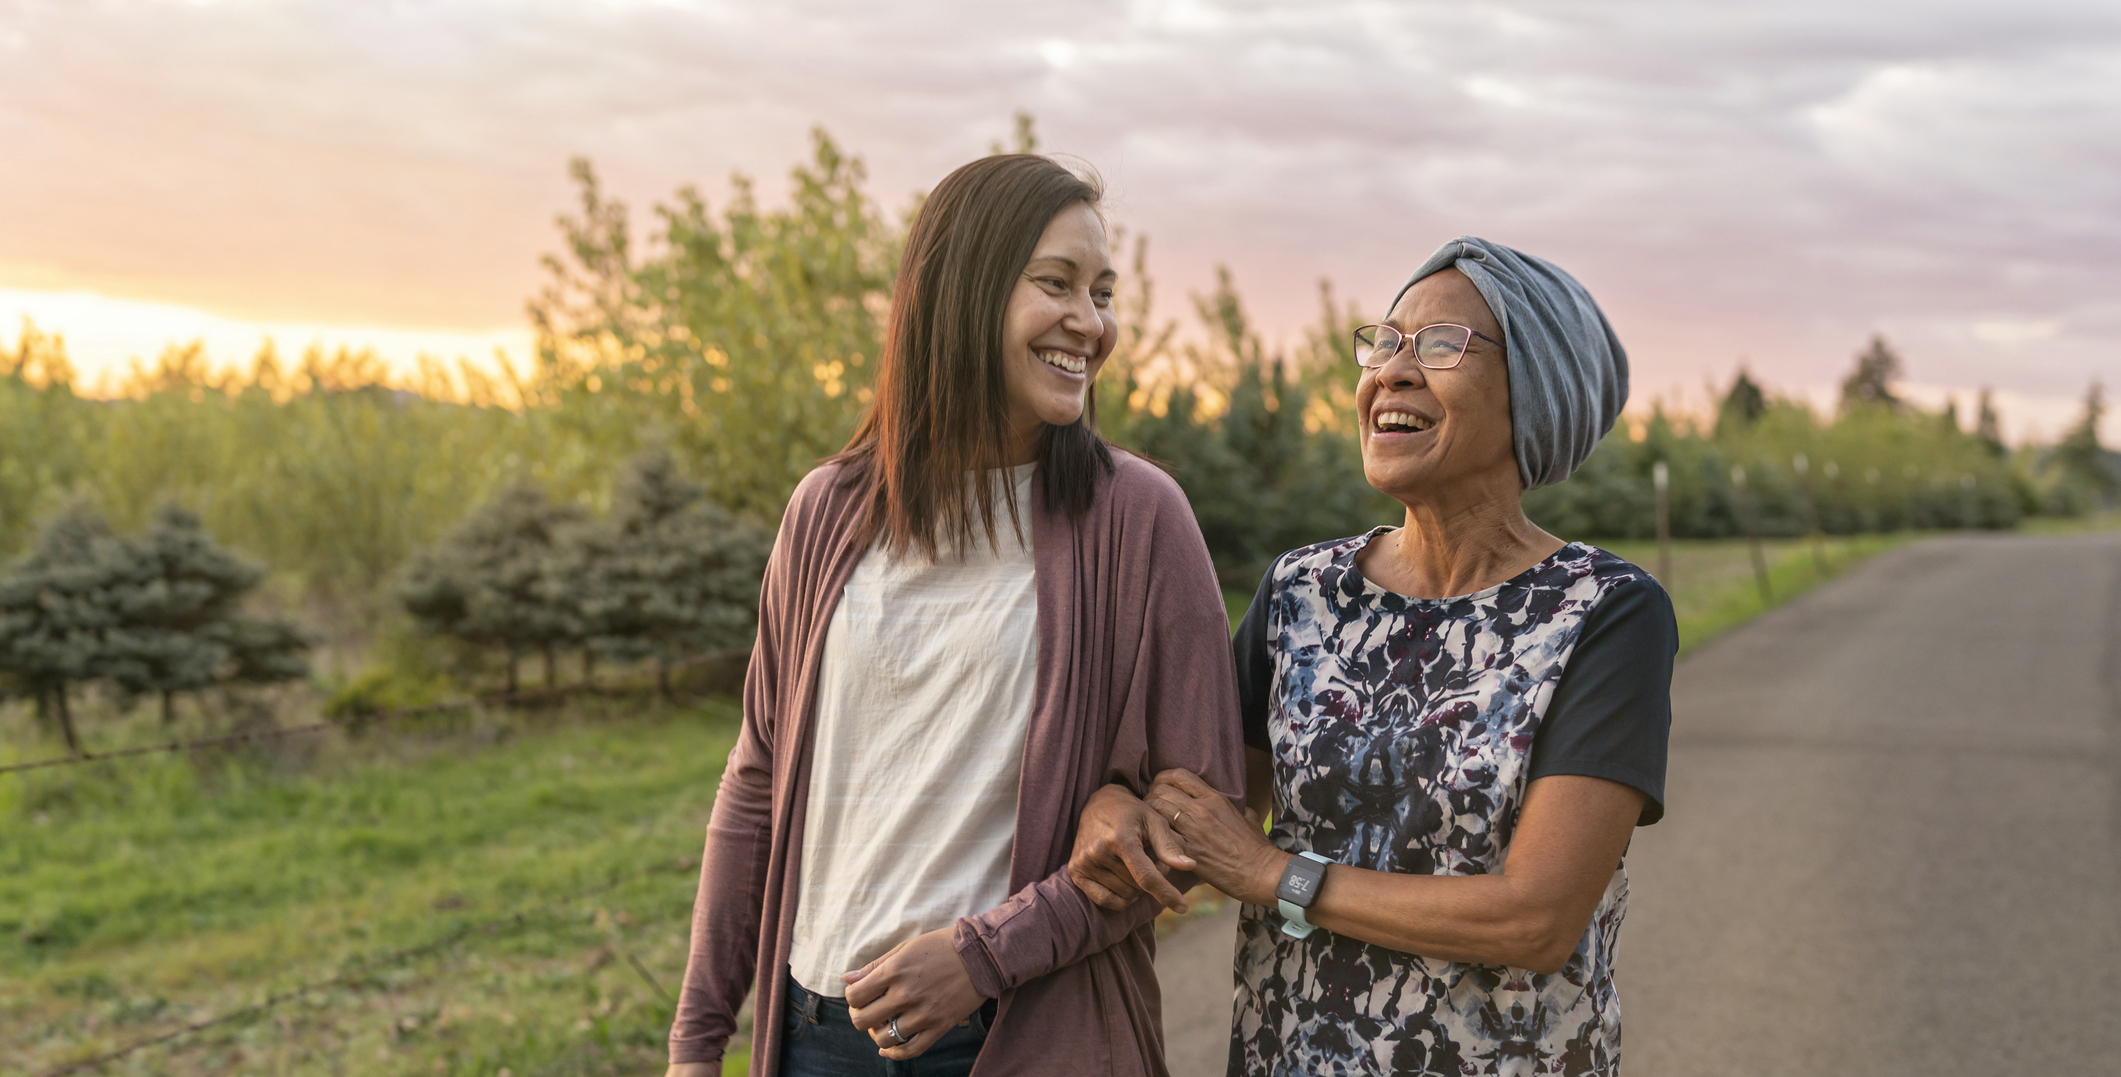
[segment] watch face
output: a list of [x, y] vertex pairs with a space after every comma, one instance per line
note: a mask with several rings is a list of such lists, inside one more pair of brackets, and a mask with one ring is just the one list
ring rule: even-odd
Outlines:
[[1323, 877], [1326, 865], [1303, 856], [1298, 856], [1291, 859], [1277, 887], [1276, 898], [1307, 908], [1315, 898], [1318, 886]]

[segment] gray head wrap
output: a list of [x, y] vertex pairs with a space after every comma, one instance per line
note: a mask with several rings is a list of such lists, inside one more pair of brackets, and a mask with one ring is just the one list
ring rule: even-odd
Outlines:
[[1502, 327], [1506, 345], [1514, 450], [1526, 490], [1561, 483], [1586, 459], [1617, 418], [1628, 397], [1628, 370], [1625, 352], [1595, 301], [1573, 277], [1549, 262], [1477, 237], [1463, 236], [1444, 244], [1414, 273], [1393, 300], [1393, 307], [1412, 285], [1441, 270], [1455, 267], [1471, 280]]

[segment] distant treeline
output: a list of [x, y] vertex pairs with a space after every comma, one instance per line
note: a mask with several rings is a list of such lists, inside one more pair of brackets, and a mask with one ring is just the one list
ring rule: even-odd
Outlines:
[[[640, 223], [600, 189], [588, 162], [572, 165], [580, 201], [560, 222], [563, 250], [546, 260], [550, 281], [528, 304], [539, 339], [534, 371], [518, 382], [429, 364], [410, 379], [389, 375], [370, 354], [311, 352], [291, 362], [267, 349], [246, 372], [212, 375], [197, 345], [173, 347], [107, 402], [77, 395], [61, 343], [29, 327], [0, 362], [0, 559], [23, 554], [38, 524], [77, 500], [93, 504], [120, 529], [140, 530], [166, 501], [195, 511], [217, 539], [270, 567], [266, 598], [342, 639], [361, 639], [402, 614], [408, 567], [482, 506], [521, 489], [600, 518], [610, 511], [622, 466], [660, 448], [733, 526], [771, 529], [799, 476], [843, 444], [867, 399], [906, 214], [886, 212], [865, 194], [863, 168], [819, 131], [782, 208], [761, 207], [743, 178], [719, 213], [688, 187]], [[2101, 402], [2094, 386], [2083, 423], [2058, 445], [2006, 450], [1985, 407], [1968, 423], [1894, 398], [1898, 361], [1880, 340], [1860, 355], [1839, 409], [1828, 418], [1739, 376], [1715, 418], [1663, 414], [1623, 421], [1574, 480], [1526, 498], [1533, 519], [1566, 538], [1633, 538], [1652, 533], [1655, 464], [1668, 465], [1674, 534], [1709, 538], [1738, 532], [1733, 468], [1744, 468], [1765, 531], [2007, 527], [2026, 514], [2080, 514], [2116, 494], [2113, 459], [2095, 440]], [[1157, 313], [1142, 239], [1123, 236], [1122, 341], [1098, 385], [1098, 415], [1105, 434], [1166, 464], [1188, 492], [1218, 565], [1237, 583], [1280, 550], [1398, 520], [1398, 508], [1365, 484], [1356, 447], [1348, 331], [1365, 319], [1322, 287], [1320, 318], [1292, 348], [1270, 350], [1250, 325], [1230, 275], [1194, 302], [1195, 332]]]
[[1790, 536], [1816, 528], [1835, 534], [1913, 529], [2009, 528], [2028, 515], [2073, 516], [2113, 504], [2121, 482], [2116, 456], [2099, 445], [2096, 432], [2105, 408], [2101, 385], [2090, 386], [2081, 418], [2055, 446], [2005, 447], [1987, 390], [1979, 394], [1969, 430], [1953, 404], [1936, 413], [1915, 407], [1893, 394], [1902, 363], [1884, 340], [1874, 337], [1845, 380], [1835, 415], [1823, 418], [1802, 401], [1772, 396], [1741, 370], [1712, 421], [1679, 422], [1657, 410], [1646, 422], [1621, 424], [1568, 483], [1528, 495], [1526, 508], [1543, 526], [1570, 537], [1645, 538], [1654, 534], [1654, 468], [1661, 460], [1669, 468], [1671, 529], [1677, 537], [1710, 538], [1742, 534], [1738, 469], [1764, 534]]

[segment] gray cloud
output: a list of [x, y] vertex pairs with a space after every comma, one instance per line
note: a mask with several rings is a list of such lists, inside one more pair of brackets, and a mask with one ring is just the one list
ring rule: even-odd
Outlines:
[[1002, 135], [1013, 108], [1037, 113], [1049, 148], [1079, 154], [1107, 175], [1121, 219], [1152, 236], [1167, 297], [1229, 262], [1268, 326], [1291, 332], [1312, 314], [1319, 277], [1374, 305], [1440, 240], [1473, 231], [1547, 255], [1576, 271], [1610, 308], [1649, 388], [1726, 372], [1741, 354], [1774, 381], [1826, 382], [1874, 329], [1900, 340], [1920, 381], [2073, 395], [2092, 374], [2121, 372], [2121, 9], [2092, 3], [1514, 3], [1109, 1], [1053, 8], [984, 3], [316, 2], [0, 2], [0, 142], [15, 165], [0, 172], [0, 285], [87, 285], [262, 317], [479, 327], [514, 321], [568, 194], [561, 169], [569, 153], [590, 153], [619, 190], [645, 202], [689, 181], [715, 194], [731, 169], [777, 177], [820, 122], [869, 161], [879, 197], [892, 206]]

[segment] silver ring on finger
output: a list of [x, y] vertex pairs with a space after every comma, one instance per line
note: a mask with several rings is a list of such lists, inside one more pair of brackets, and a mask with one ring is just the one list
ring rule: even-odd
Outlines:
[[1175, 812], [1171, 820], [1171, 826], [1176, 827], [1180, 818], [1183, 814], [1183, 808]]
[[895, 1016], [888, 1022], [887, 1029], [897, 1042], [894, 1046], [903, 1046], [910, 1043], [910, 1038], [903, 1035], [898, 1026], [899, 1018]]

